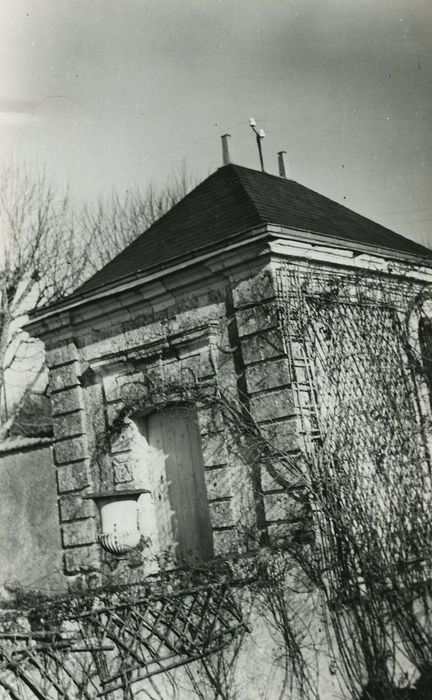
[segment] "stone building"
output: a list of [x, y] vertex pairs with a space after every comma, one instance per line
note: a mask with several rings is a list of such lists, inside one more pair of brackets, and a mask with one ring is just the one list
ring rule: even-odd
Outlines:
[[[341, 400], [349, 407], [358, 376], [366, 376], [369, 368], [344, 363], [344, 378], [351, 377], [347, 393], [336, 395], [326, 362], [343, 347], [354, 349], [367, 342], [359, 331], [364, 308], [370, 308], [371, 341], [393, 349], [394, 320], [407, 313], [415, 334], [419, 328], [411, 310], [432, 280], [431, 251], [290, 180], [230, 164], [217, 170], [71, 296], [34, 314], [26, 329], [46, 344], [55, 439], [54, 452], [64, 570], [72, 591], [103, 585], [107, 574], [137, 579], [156, 573], [162, 553], [168, 552], [183, 564], [197, 566], [203, 562], [228, 561], [276, 546], [307, 543], [308, 510], [298, 472], [288, 469], [319, 446]], [[256, 659], [246, 677], [257, 687], [274, 663], [255, 646]], [[336, 299], [352, 326], [338, 340], [329, 324], [329, 312]], [[259, 436], [265, 449], [234, 435], [237, 430]], [[420, 411], [429, 411], [425, 386], [419, 382]], [[364, 387], [375, 403], [376, 376]], [[361, 442], [369, 428], [350, 430]], [[328, 687], [320, 697], [334, 697]], [[304, 326], [304, 314], [315, 323]], [[227, 411], [236, 419], [228, 426]], [[343, 444], [336, 447], [343, 462]], [[250, 688], [242, 697], [255, 697]], [[271, 450], [279, 457], [272, 464]]]

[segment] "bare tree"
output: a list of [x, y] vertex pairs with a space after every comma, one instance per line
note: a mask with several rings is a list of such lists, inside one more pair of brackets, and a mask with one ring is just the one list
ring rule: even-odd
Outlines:
[[165, 185], [159, 187], [151, 183], [142, 191], [138, 186], [121, 194], [114, 190], [109, 197], [100, 197], [96, 204], [87, 205], [84, 209], [82, 221], [86, 238], [91, 241], [88, 253], [88, 258], [91, 270], [95, 272], [108, 262], [134, 240], [187, 194], [194, 184], [183, 166], [179, 172], [172, 174]]
[[[42, 398], [32, 390], [40, 379], [43, 355], [40, 343], [30, 338], [22, 330], [23, 320], [29, 311], [60, 299], [74, 290], [85, 277], [98, 270], [145, 230], [184, 196], [193, 184], [183, 167], [178, 174], [173, 174], [164, 186], [158, 187], [151, 182], [143, 192], [138, 187], [121, 194], [113, 191], [110, 197], [100, 198], [96, 204], [87, 204], [82, 207], [74, 206], [69, 188], [61, 189], [53, 185], [44, 168], [32, 167], [28, 164], [11, 161], [0, 172], [0, 418], [1, 422], [0, 439], [4, 438], [19, 415], [24, 431], [35, 427], [34, 415], [41, 410], [33, 411], [32, 406], [38, 406]], [[7, 401], [5, 375], [8, 371], [8, 384], [10, 397]]]
[[35, 380], [38, 376], [42, 362], [39, 345], [22, 331], [23, 320], [29, 311], [61, 298], [71, 291], [85, 276], [87, 261], [81, 253], [84, 242], [71, 206], [69, 188], [59, 189], [51, 183], [44, 168], [30, 166], [30, 164], [11, 161], [0, 169], [0, 385], [2, 426], [0, 430], [0, 438], [5, 437], [16, 415], [20, 403], [17, 399], [11, 407], [7, 405], [5, 387], [5, 372], [15, 367], [17, 372], [23, 374], [22, 362], [28, 367], [33, 364]]

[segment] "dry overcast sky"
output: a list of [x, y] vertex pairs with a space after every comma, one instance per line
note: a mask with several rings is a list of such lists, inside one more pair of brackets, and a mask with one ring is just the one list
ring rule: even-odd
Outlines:
[[427, 0], [106, 0], [0, 0], [0, 153], [7, 158], [12, 153], [45, 163], [53, 177], [69, 181], [79, 196], [92, 200], [99, 193], [165, 179], [185, 161], [188, 171], [202, 179], [221, 163], [219, 136], [229, 131], [233, 161], [257, 168], [256, 148], [247, 122], [252, 115], [268, 134], [264, 142], [266, 169], [276, 173], [276, 151], [286, 149], [294, 179], [398, 231], [432, 246], [432, 129], [432, 4]]

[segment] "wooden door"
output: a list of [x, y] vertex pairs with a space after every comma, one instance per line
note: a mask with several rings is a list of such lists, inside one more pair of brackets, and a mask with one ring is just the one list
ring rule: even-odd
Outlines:
[[195, 563], [213, 557], [212, 539], [200, 437], [194, 411], [186, 407], [174, 407], [149, 415], [145, 421], [146, 439], [159, 457], [153, 461], [152, 476], [158, 530], [161, 549], [168, 548], [174, 541], [176, 557], [189, 563]]

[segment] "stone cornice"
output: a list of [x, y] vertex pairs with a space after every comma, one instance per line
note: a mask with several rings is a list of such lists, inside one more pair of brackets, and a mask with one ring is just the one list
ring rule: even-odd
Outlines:
[[[357, 268], [375, 270], [389, 274], [395, 274], [424, 282], [432, 282], [432, 265], [431, 261], [394, 250], [352, 242], [308, 231], [289, 229], [271, 223], [243, 234], [241, 239], [181, 261], [173, 261], [172, 265], [136, 276], [132, 279], [124, 279], [109, 288], [102, 288], [82, 297], [76, 296], [35, 312], [24, 327], [31, 335], [43, 338], [52, 334], [58, 335], [67, 328], [72, 328], [76, 321], [75, 314], [79, 311], [81, 318], [94, 316], [94, 312], [88, 314], [89, 309], [103, 304], [103, 314], [127, 308], [131, 302], [127, 299], [141, 288], [147, 288], [179, 275], [183, 276], [182, 287], [188, 282], [188, 277], [198, 265], [205, 265], [212, 275], [218, 270], [223, 271], [257, 258], [257, 248], [261, 247], [260, 252], [277, 253], [289, 257], [309, 259]], [[263, 243], [268, 247], [262, 251]]]
[[[245, 263], [247, 259], [255, 260], [257, 255], [257, 246], [262, 248], [263, 243], [272, 235], [268, 226], [250, 232], [248, 237], [202, 255], [197, 255], [188, 260], [171, 266], [138, 276], [132, 280], [114, 285], [107, 289], [100, 290], [82, 298], [76, 297], [39, 310], [33, 313], [30, 319], [25, 325], [25, 329], [30, 335], [42, 338], [52, 333], [56, 333], [62, 327], [72, 326], [74, 322], [74, 312], [102, 302], [106, 304], [105, 313], [109, 313], [110, 307], [112, 310], [125, 309], [128, 304], [123, 301], [124, 297], [135, 290], [154, 284], [160, 280], [182, 274], [186, 277], [191, 269], [212, 260], [212, 264], [208, 275], [215, 274], [218, 268], [223, 272], [229, 267]], [[220, 266], [214, 262], [217, 257], [221, 258]], [[181, 286], [185, 286], [184, 279]]]

